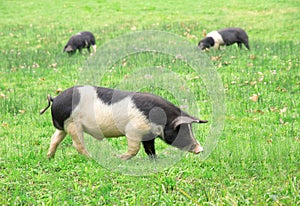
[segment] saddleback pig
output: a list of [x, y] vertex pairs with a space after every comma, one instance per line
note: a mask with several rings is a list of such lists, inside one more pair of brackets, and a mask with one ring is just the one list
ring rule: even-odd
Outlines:
[[83, 48], [87, 48], [87, 49], [89, 53], [91, 52], [90, 47], [92, 46], [95, 54], [96, 50], [96, 43], [94, 35], [90, 32], [86, 31], [75, 34], [76, 35], [71, 36], [71, 37], [65, 46], [63, 52], [67, 52], [70, 55], [72, 55], [76, 53], [76, 49], [77, 51], [78, 49], [81, 54]]
[[73, 143], [79, 153], [89, 156], [84, 144], [84, 132], [89, 134], [95, 138], [100, 140], [104, 138], [126, 136], [128, 147], [128, 151], [118, 157], [125, 160], [132, 158], [137, 154], [140, 148], [141, 142], [148, 157], [156, 157], [154, 141], [156, 137], [161, 138], [164, 142], [180, 149], [192, 152], [198, 154], [204, 150], [194, 137], [191, 124], [194, 123], [204, 123], [208, 122], [189, 115], [170, 102], [158, 96], [147, 93], [122, 91], [108, 88], [92, 86], [76, 86], [66, 90], [53, 99], [48, 94], [48, 106], [39, 113], [42, 114], [49, 108], [52, 102], [51, 110], [53, 123], [56, 130], [51, 139], [50, 147], [48, 153], [48, 158], [54, 157], [57, 147], [68, 133], [72, 137]]
[[239, 28], [226, 28], [217, 31], [213, 31], [207, 34], [205, 38], [202, 39], [198, 44], [198, 48], [202, 50], [207, 49], [211, 48], [209, 47], [213, 47], [218, 50], [221, 45], [225, 45], [227, 46], [236, 43], [238, 44], [239, 48], [242, 48], [242, 44], [244, 44], [249, 51], [250, 49], [248, 41], [248, 36], [246, 32], [243, 29]]

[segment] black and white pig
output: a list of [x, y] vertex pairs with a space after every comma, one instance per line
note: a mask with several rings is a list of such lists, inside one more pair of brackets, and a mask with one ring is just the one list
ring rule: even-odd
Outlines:
[[71, 135], [75, 147], [79, 153], [89, 156], [84, 144], [84, 132], [89, 134], [95, 138], [100, 140], [104, 138], [126, 136], [128, 145], [128, 151], [118, 157], [122, 159], [126, 160], [135, 156], [140, 149], [141, 142], [148, 157], [156, 157], [154, 141], [156, 137], [159, 137], [165, 142], [182, 150], [189, 151], [197, 154], [203, 151], [203, 149], [194, 136], [192, 130], [191, 123], [204, 123], [208, 122], [189, 115], [170, 102], [158, 96], [147, 93], [122, 91], [108, 88], [92, 86], [76, 86], [66, 90], [53, 99], [48, 94], [48, 106], [40, 112], [42, 114], [49, 108], [52, 101], [51, 111], [53, 124], [56, 130], [51, 139], [50, 147], [48, 153], [48, 158], [54, 157], [57, 147], [67, 134]]
[[81, 53], [83, 48], [87, 48], [88, 52], [91, 53], [90, 47], [92, 46], [95, 54], [96, 50], [96, 43], [94, 35], [90, 32], [86, 31], [84, 31], [71, 36], [71, 37], [65, 46], [63, 52], [67, 52], [70, 55], [75, 54], [77, 49]]
[[243, 29], [239, 28], [227, 28], [216, 31], [213, 31], [207, 34], [206, 37], [201, 40], [198, 44], [198, 48], [202, 50], [207, 49], [211, 47], [213, 47], [218, 50], [220, 46], [225, 45], [227, 46], [236, 43], [238, 44], [239, 48], [242, 48], [242, 44], [244, 44], [249, 51], [250, 47], [248, 41], [248, 36], [246, 32]]

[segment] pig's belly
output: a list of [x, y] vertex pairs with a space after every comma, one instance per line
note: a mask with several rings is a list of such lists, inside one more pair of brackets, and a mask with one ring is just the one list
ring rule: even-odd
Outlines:
[[84, 132], [89, 134], [94, 137], [98, 139], [101, 139], [111, 137], [115, 137], [124, 136], [124, 128], [118, 128], [115, 124], [108, 122], [103, 123], [105, 124], [100, 124], [94, 123], [88, 122], [90, 123], [82, 123]]
[[109, 119], [98, 121], [87, 121], [83, 121], [82, 124], [84, 132], [85, 132], [89, 134], [98, 139], [113, 137], [116, 137], [128, 135], [132, 137], [140, 138], [152, 131], [151, 130], [150, 125], [146, 122], [138, 118], [128, 119], [119, 119], [119, 121], [114, 120], [107, 118]]

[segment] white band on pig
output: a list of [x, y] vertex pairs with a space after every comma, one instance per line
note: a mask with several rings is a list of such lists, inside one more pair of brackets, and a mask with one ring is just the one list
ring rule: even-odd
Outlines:
[[224, 45], [224, 41], [222, 37], [219, 32], [215, 31], [211, 31], [213, 32], [209, 32], [207, 35], [207, 37], [210, 37], [214, 39], [215, 43], [215, 44]]

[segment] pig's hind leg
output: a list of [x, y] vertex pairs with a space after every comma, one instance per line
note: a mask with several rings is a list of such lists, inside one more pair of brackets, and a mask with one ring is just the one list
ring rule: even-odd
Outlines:
[[250, 50], [249, 42], [247, 37], [243, 37], [245, 38], [240, 38], [238, 44], [239, 48], [241, 49], [242, 48], [242, 44], [244, 44], [247, 49]]
[[60, 130], [57, 129], [51, 138], [50, 148], [49, 148], [47, 156], [49, 158], [53, 158], [55, 154], [56, 150], [58, 146], [65, 137], [68, 134], [65, 131], [61, 130]]
[[97, 48], [96, 44], [92, 44], [92, 45], [94, 52], [95, 54], [97, 49]]
[[86, 149], [84, 145], [84, 136], [82, 126], [73, 122], [71, 122], [67, 127], [67, 132], [71, 135], [74, 147], [76, 148], [79, 153], [87, 156], [88, 157], [90, 156]]
[[244, 43], [244, 44], [249, 51], [250, 49], [250, 47], [248, 41], [247, 41], [245, 42]]
[[239, 49], [242, 49], [242, 43], [240, 42], [236, 43], [238, 44]]

